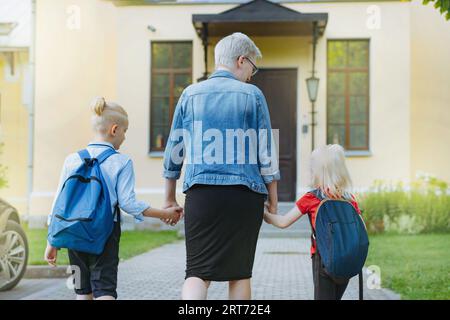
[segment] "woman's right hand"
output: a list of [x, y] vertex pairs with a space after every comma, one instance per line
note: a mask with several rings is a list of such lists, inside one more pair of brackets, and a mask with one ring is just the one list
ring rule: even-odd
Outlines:
[[172, 207], [179, 207], [179, 206], [176, 200], [166, 200], [163, 205], [162, 208], [165, 209]]
[[[178, 219], [176, 219], [176, 223], [177, 222], [183, 218], [184, 214], [184, 210], [178, 204], [176, 200], [166, 200], [163, 205], [162, 208], [163, 209], [176, 208], [181, 208], [181, 212], [179, 212], [180, 215]], [[173, 225], [171, 224], [175, 221], [174, 220], [170, 218], [167, 218], [163, 219], [159, 219], [162, 221], [167, 224]]]
[[178, 206], [173, 206], [168, 208], [162, 209], [165, 211], [167, 218], [163, 219], [163, 220], [167, 221], [167, 223], [173, 226], [174, 225], [179, 221], [181, 217], [184, 209]]

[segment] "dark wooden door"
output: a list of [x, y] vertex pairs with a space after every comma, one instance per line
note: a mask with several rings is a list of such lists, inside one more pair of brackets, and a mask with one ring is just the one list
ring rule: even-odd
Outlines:
[[252, 83], [259, 87], [264, 94], [268, 105], [271, 118], [271, 124], [273, 129], [279, 129], [279, 141], [280, 145], [279, 152], [279, 162], [281, 178], [278, 184], [278, 193], [279, 201], [294, 201], [296, 193], [296, 124], [297, 118], [296, 114], [297, 92], [297, 69], [260, 69], [256, 75], [252, 78]]

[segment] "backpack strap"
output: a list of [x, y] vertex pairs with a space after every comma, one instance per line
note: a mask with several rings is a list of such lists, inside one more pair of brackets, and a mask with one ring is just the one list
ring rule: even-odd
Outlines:
[[359, 300], [364, 300], [363, 295], [363, 271], [361, 270], [358, 276], [359, 280]]
[[118, 202], [115, 207], [115, 215], [117, 218], [117, 222], [121, 223], [121, 216], [119, 204]]
[[102, 152], [97, 158], [98, 163], [100, 164], [104, 161], [110, 156], [117, 153], [113, 148], [108, 148], [108, 149]]
[[[315, 229], [313, 225], [311, 216], [308, 213], [308, 218], [310, 223], [311, 229], [311, 241], [312, 243], [316, 248], [317, 251], [316, 239], [316, 236]], [[321, 195], [320, 189], [315, 189], [308, 192], [308, 193], [312, 194], [322, 202], [325, 198]], [[316, 211], [316, 217], [317, 215], [318, 211], [317, 213]]]
[[80, 155], [81, 160], [86, 161], [83, 159], [91, 159], [91, 157], [88, 151], [86, 150], [88, 149], [85, 149], [78, 151], [79, 157]]
[[107, 150], [103, 151], [100, 155], [95, 158], [92, 158], [87, 150], [88, 149], [85, 149], [78, 151], [78, 154], [83, 161], [83, 162], [92, 164], [93, 160], [94, 159], [96, 159], [100, 165], [103, 161], [104, 161], [110, 156], [118, 152], [116, 150], [112, 148], [108, 148]]
[[307, 215], [311, 226], [311, 238], [310, 236], [312, 244], [315, 246], [315, 241], [316, 237], [315, 230], [314, 226], [313, 226], [311, 216], [309, 214]]
[[325, 199], [322, 195], [322, 191], [321, 193], [320, 189], [315, 189], [311, 191], [308, 192], [312, 194], [321, 201], [323, 201]]

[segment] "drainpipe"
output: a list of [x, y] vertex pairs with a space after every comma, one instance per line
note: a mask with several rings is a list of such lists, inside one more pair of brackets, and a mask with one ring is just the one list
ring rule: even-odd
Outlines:
[[197, 79], [197, 82], [200, 82], [208, 79], [208, 25], [207, 23], [203, 23], [202, 26], [202, 33], [201, 35], [204, 52], [204, 72], [202, 77]]
[[27, 168], [28, 174], [28, 182], [27, 180], [28, 188], [28, 194], [27, 215], [29, 219], [31, 211], [31, 198], [33, 190], [34, 150], [34, 120], [35, 98], [35, 60], [36, 16], [36, 0], [31, 0], [31, 37], [29, 55], [29, 67], [30, 89], [30, 95], [31, 95], [28, 109], [28, 164]]
[[[318, 39], [317, 28], [317, 21], [313, 21], [313, 52], [312, 73], [312, 77], [316, 76], [315, 75], [315, 69], [316, 53], [317, 37]], [[315, 104], [314, 106], [315, 101], [312, 101], [311, 118], [312, 118], [311, 129], [311, 134], [312, 138], [311, 145], [311, 150], [313, 151], [315, 147], [315, 128], [317, 124], [316, 125], [315, 118], [315, 114], [317, 113], [315, 110]]]

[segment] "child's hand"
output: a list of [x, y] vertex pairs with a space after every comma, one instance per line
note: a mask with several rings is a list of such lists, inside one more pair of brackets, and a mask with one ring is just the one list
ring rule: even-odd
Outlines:
[[264, 206], [264, 213], [263, 218], [266, 223], [271, 224], [270, 215], [271, 213], [269, 212], [269, 208], [267, 203], [265, 203]]
[[54, 247], [49, 244], [48, 243], [45, 252], [44, 260], [46, 260], [47, 261], [49, 265], [56, 267], [57, 255], [57, 248]]
[[271, 215], [269, 212], [265, 211], [264, 214], [263, 218], [266, 223], [271, 224], [272, 224], [271, 218], [270, 214]]

